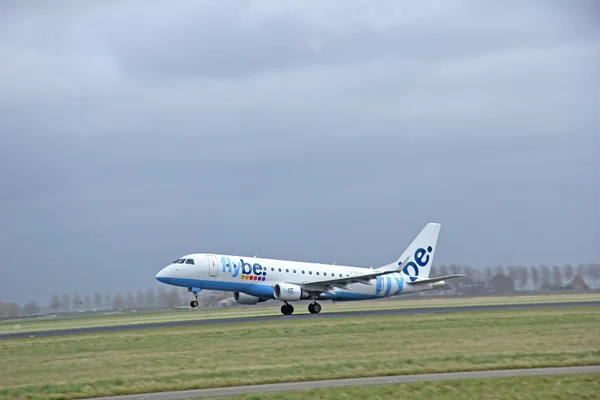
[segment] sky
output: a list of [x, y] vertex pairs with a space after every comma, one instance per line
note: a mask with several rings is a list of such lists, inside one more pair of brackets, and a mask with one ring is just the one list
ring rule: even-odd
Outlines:
[[0, 2], [0, 300], [47, 304], [52, 294], [114, 293], [161, 287], [154, 275], [169, 262], [188, 253], [210, 252], [361, 266], [378, 266], [396, 260], [428, 221], [442, 224], [434, 265], [456, 263], [477, 266], [585, 263], [600, 261], [600, 78], [600, 6], [592, 0], [472, 1], [177, 1], [10, 1]]

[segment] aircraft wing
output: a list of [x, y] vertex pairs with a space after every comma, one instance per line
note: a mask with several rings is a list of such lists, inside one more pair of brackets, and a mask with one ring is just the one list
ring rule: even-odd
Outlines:
[[[374, 277], [400, 272], [396, 270], [377, 270], [379, 271], [364, 274], [332, 279], [315, 281], [288, 282], [300, 286], [305, 290], [311, 292], [330, 292], [333, 288], [337, 288], [349, 290], [348, 285], [354, 283], [362, 283], [368, 285], [373, 285], [370, 281]], [[374, 270], [365, 270], [369, 272]]]
[[[348, 285], [354, 283], [362, 283], [368, 285], [373, 285], [370, 281], [374, 277], [400, 272], [396, 270], [381, 270], [376, 272], [334, 279], [315, 281], [289, 282], [300, 286], [305, 290], [309, 292], [322, 293], [332, 293], [333, 288], [337, 288], [349, 290]], [[414, 281], [406, 280], [406, 284], [415, 285], [437, 282], [454, 278], [465, 277], [468, 275], [460, 274], [459, 274], [430, 278], [421, 278]]]

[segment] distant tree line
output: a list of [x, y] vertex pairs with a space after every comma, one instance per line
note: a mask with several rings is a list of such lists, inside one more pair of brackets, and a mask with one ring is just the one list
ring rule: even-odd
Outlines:
[[[35, 315], [46, 309], [54, 313], [61, 312], [104, 310], [124, 310], [161, 308], [176, 308], [182, 306], [187, 306], [191, 296], [186, 289], [174, 287], [168, 288], [162, 287], [157, 290], [151, 289], [134, 292], [130, 291], [124, 294], [120, 293], [113, 294], [109, 293], [102, 294], [98, 292], [91, 294], [56, 294], [52, 295], [46, 307], [41, 307], [35, 302], [30, 302], [21, 307], [16, 302], [0, 302], [0, 318], [12, 318], [24, 315]], [[531, 292], [564, 287], [570, 284], [577, 275], [598, 287], [600, 282], [600, 264], [518, 266], [513, 265], [478, 268], [456, 264], [432, 266], [431, 276], [440, 276], [454, 274], [466, 274], [473, 282], [489, 282], [499, 277], [506, 277], [511, 287], [520, 291]], [[210, 291], [200, 293], [201, 300], [214, 302], [230, 296], [227, 292]]]
[[477, 268], [455, 264], [449, 265], [442, 265], [432, 266], [431, 276], [440, 276], [452, 274], [465, 274], [471, 279], [476, 282], [484, 282], [489, 281], [495, 276], [505, 276], [510, 278], [514, 284], [515, 289], [523, 291], [536, 291], [540, 290], [565, 287], [570, 284], [577, 275], [592, 282], [600, 281], [600, 264], [559, 265], [519, 266], [514, 265]]
[[114, 294], [108, 293], [102, 294], [97, 292], [92, 295], [85, 295], [75, 294], [71, 297], [68, 293], [60, 295], [56, 294], [52, 295], [49, 304], [49, 308], [55, 312], [83, 311], [109, 309], [137, 309], [160, 308], [175, 308], [185, 304], [184, 297], [186, 290], [181, 288], [172, 287], [171, 289], [159, 288], [156, 292], [154, 289], [140, 290], [136, 292], [118, 293]]

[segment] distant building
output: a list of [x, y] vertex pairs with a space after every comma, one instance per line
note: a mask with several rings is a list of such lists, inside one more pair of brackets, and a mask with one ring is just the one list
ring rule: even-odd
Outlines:
[[586, 291], [591, 290], [591, 288], [585, 281], [581, 276], [580, 274], [577, 274], [568, 286], [569, 289], [579, 291]]
[[515, 288], [513, 279], [504, 275], [498, 274], [493, 276], [491, 280], [487, 282], [486, 287], [490, 293], [495, 294], [507, 294], [515, 292]]
[[541, 290], [558, 291], [588, 291], [592, 289], [590, 285], [586, 282], [580, 274], [576, 274], [572, 281], [569, 284], [561, 286], [543, 285]]
[[234, 302], [233, 299], [224, 299], [218, 302], [219, 306], [230, 306], [235, 303]]
[[485, 282], [481, 281], [476, 281], [470, 277], [463, 277], [446, 281], [447, 288], [454, 292], [458, 294], [479, 294], [485, 292]]

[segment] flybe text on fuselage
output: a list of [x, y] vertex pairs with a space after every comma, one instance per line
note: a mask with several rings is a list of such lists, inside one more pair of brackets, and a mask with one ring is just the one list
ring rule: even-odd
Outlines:
[[240, 258], [238, 262], [232, 260], [228, 257], [221, 257], [220, 261], [222, 266], [221, 270], [224, 273], [229, 273], [234, 278], [239, 276], [242, 280], [266, 281], [267, 270], [257, 263], [250, 263], [244, 262], [244, 260]]

